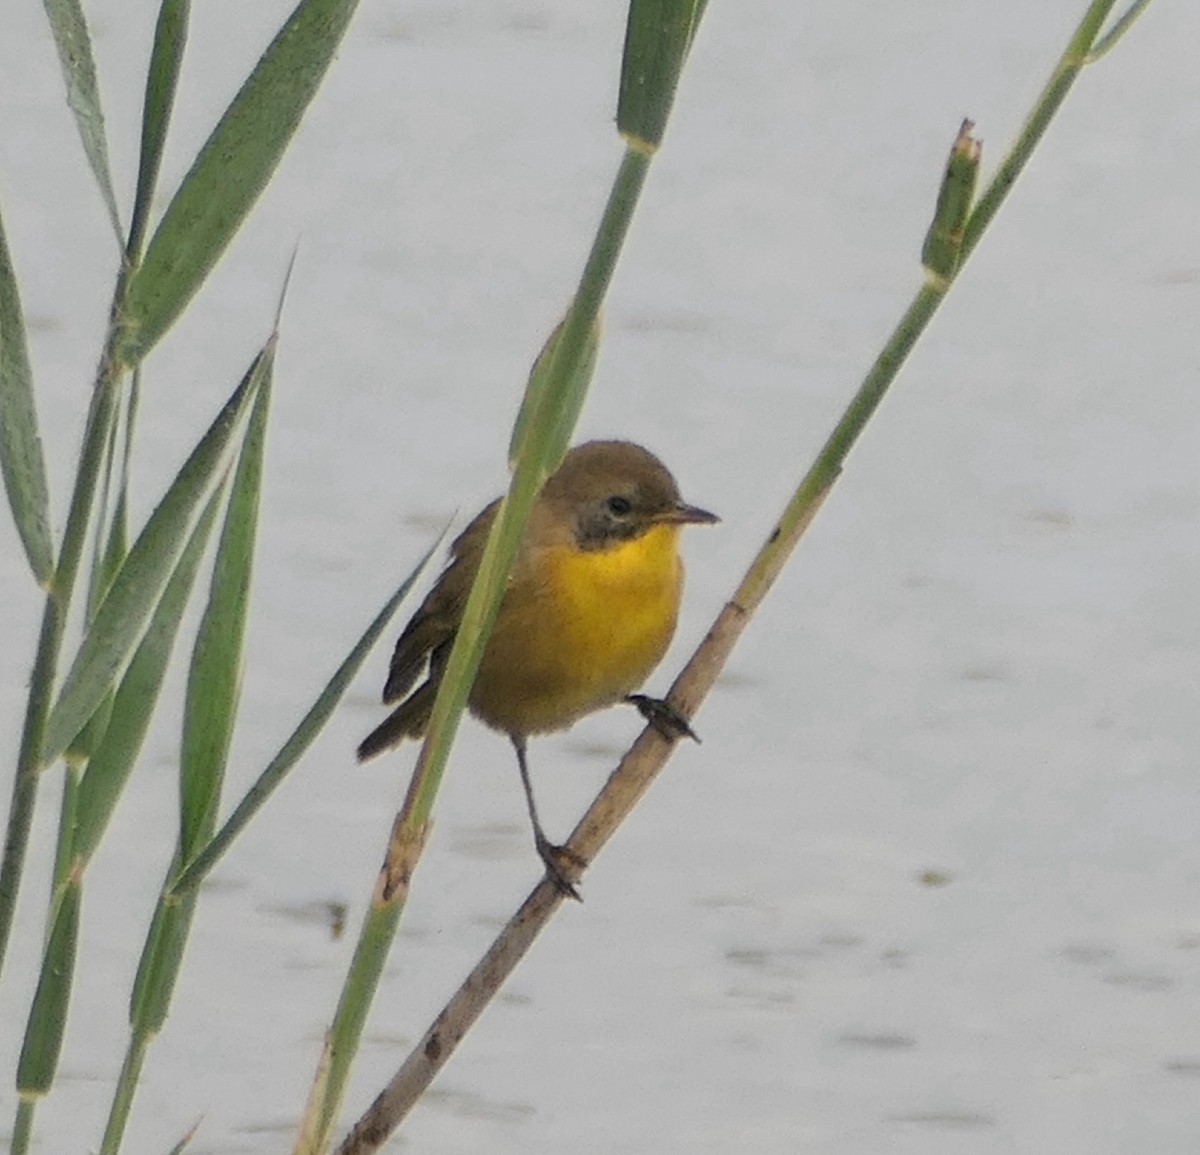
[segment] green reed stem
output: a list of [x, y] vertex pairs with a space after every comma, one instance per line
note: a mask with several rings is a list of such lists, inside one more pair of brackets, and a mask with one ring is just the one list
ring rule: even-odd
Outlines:
[[[688, 718], [708, 694], [746, 625], [776, 579], [840, 473], [848, 455], [955, 280], [956, 270], [944, 278], [926, 269], [926, 277], [764, 544], [749, 566], [742, 582], [669, 692], [668, 699]], [[378, 1151], [425, 1091], [564, 900], [550, 881], [544, 878], [534, 889], [337, 1150], [337, 1155], [366, 1155]], [[566, 848], [585, 862], [591, 862], [664, 766], [675, 745], [647, 726], [566, 842]], [[989, 223], [1070, 86], [1058, 83], [1069, 61], [1083, 61], [1114, 0], [1092, 3], [1018, 140], [967, 223], [974, 246]], [[969, 252], [964, 242], [958, 269]]]
[[326, 1150], [371, 1003], [406, 900], [411, 878], [422, 851], [429, 820], [451, 746], [531, 508], [544, 478], [561, 457], [579, 411], [588, 380], [578, 371], [588, 358], [601, 303], [608, 288], [649, 168], [651, 154], [630, 144], [625, 151], [569, 314], [550, 352], [549, 383], [541, 382], [544, 393], [522, 441], [522, 453], [509, 493], [491, 532], [433, 710], [430, 724], [403, 807], [394, 823], [388, 854], [371, 903], [328, 1036], [296, 1149], [297, 1155], [317, 1155]]
[[149, 1034], [135, 1034], [131, 1036], [123, 1062], [100, 1149], [100, 1155], [117, 1155], [126, 1126], [148, 1048], [152, 1038]]
[[37, 1100], [30, 1096], [20, 1096], [18, 1102], [10, 1148], [10, 1155], [27, 1155], [31, 1140], [34, 1115]]
[[[965, 230], [960, 265], [966, 262], [987, 227], [1006, 198], [1082, 70], [1090, 61], [1092, 47], [1116, 0], [1093, 0], [1051, 74], [1029, 115], [974, 210]], [[1126, 27], [1141, 12], [1136, 4], [1122, 19]]]

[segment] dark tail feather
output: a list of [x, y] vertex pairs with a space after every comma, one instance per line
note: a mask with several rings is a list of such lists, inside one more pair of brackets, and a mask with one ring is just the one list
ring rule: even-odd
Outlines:
[[365, 762], [409, 737], [421, 737], [427, 728], [437, 688], [436, 683], [426, 682], [402, 703], [374, 730], [362, 741], [357, 750], [358, 762]]

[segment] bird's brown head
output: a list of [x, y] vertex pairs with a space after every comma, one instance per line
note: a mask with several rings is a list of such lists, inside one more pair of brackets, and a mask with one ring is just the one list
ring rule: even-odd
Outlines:
[[577, 546], [582, 549], [603, 549], [638, 537], [658, 525], [711, 524], [719, 520], [714, 514], [683, 502], [673, 476], [657, 457], [635, 443], [614, 440], [587, 442], [572, 449], [543, 487], [542, 500], [554, 507], [559, 516], [569, 518]]

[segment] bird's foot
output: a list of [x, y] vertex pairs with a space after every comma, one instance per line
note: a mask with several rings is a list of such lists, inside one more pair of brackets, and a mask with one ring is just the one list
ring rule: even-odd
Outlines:
[[699, 744], [700, 740], [691, 727], [687, 719], [673, 706], [667, 701], [642, 694], [630, 694], [625, 697], [626, 702], [635, 706], [646, 721], [662, 736], [671, 742], [687, 736]]
[[582, 902], [581, 894], [567, 872], [581, 871], [589, 865], [584, 858], [565, 846], [556, 844], [539, 835], [535, 839], [536, 849], [545, 866], [547, 876], [561, 895]]

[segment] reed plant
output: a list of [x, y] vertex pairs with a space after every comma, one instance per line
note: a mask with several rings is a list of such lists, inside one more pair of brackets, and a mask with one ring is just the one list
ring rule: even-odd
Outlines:
[[[191, 17], [189, 0], [161, 0], [143, 101], [138, 176], [127, 228], [114, 190], [90, 39], [80, 0], [45, 0], [83, 148], [121, 253], [62, 536], [50, 533], [50, 494], [16, 273], [0, 223], [0, 465], [16, 530], [45, 602], [12, 784], [0, 878], [0, 967], [8, 945], [42, 777], [60, 772], [64, 783], [40, 970], [16, 1070], [12, 1152], [30, 1149], [38, 1105], [54, 1088], [76, 965], [84, 877], [139, 755], [190, 601], [205, 598], [186, 668], [174, 855], [159, 890], [129, 1000], [130, 1033], [100, 1151], [118, 1152], [150, 1045], [166, 1021], [204, 879], [316, 737], [438, 544], [434, 543], [336, 666], [324, 689], [222, 823], [222, 788], [236, 716], [277, 345], [285, 329], [283, 292], [264, 344], [135, 534], [129, 524], [131, 463], [138, 452], [138, 397], [148, 356], [201, 287], [269, 180], [329, 66], [357, 5], [353, 0], [300, 0], [231, 102], [157, 222], [151, 210]], [[668, 125], [672, 103], [705, 7], [704, 0], [631, 0], [619, 80], [617, 126], [623, 149], [601, 223], [570, 306], [534, 363], [508, 452], [512, 481], [490, 535], [403, 807], [396, 818], [315, 1076], [295, 1150], [313, 1155], [329, 1150], [354, 1056], [406, 902], [457, 726], [532, 503], [569, 443], [589, 385], [601, 335], [601, 307], [644, 183]], [[1111, 21], [1115, 0], [1092, 0], [1012, 147], [976, 198], [982, 148], [966, 123], [955, 138], [922, 248], [916, 296], [697, 653], [673, 685], [669, 698], [686, 717], [694, 712], [843, 467], [846, 457], [1016, 180], [1082, 69], [1113, 46], [1149, 3], [1139, 0]], [[563, 900], [561, 890], [545, 880], [536, 887], [340, 1148], [344, 1153], [376, 1150], [412, 1107]], [[647, 727], [567, 841], [581, 862], [591, 862], [671, 754], [671, 741]]]

